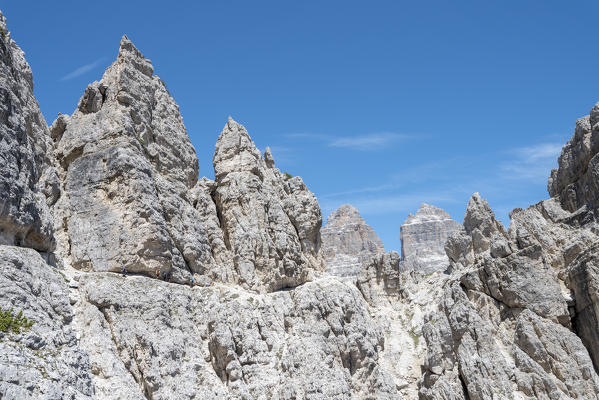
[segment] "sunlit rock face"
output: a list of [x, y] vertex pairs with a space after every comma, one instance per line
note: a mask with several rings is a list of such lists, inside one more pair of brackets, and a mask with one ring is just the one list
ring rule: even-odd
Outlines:
[[438, 270], [444, 270], [448, 267], [449, 261], [445, 253], [444, 246], [448, 237], [462, 228], [460, 224], [452, 219], [447, 212], [437, 207], [423, 203], [414, 215], [410, 214], [400, 228], [400, 236], [402, 244], [402, 260], [400, 266], [401, 270], [413, 270], [425, 273], [429, 273]]
[[[177, 106], [145, 57], [124, 36], [116, 59], [100, 81], [89, 84], [72, 116], [60, 115], [48, 129], [32, 93], [33, 77], [21, 51], [12, 40], [0, 13], [0, 310], [0, 399], [286, 399], [599, 399], [599, 279], [596, 167], [599, 105], [577, 123], [573, 138], [566, 145], [548, 184], [551, 197], [526, 209], [513, 209], [508, 230], [496, 219], [490, 205], [477, 192], [471, 197], [461, 226], [439, 209], [425, 205], [402, 226], [404, 260], [395, 252], [386, 253], [380, 240], [351, 205], [333, 212], [323, 230], [320, 206], [301, 178], [280, 173], [268, 148], [261, 155], [244, 127], [230, 118], [217, 139], [213, 161], [216, 179], [198, 178], [197, 160]], [[8, 319], [22, 328], [4, 328]]]
[[229, 118], [217, 141], [213, 160], [215, 179], [212, 195], [217, 210], [225, 246], [230, 255], [238, 283], [247, 288], [262, 291], [270, 291], [297, 286], [309, 280], [314, 273], [324, 268], [319, 253], [322, 216], [316, 197], [309, 191], [300, 177], [288, 177], [276, 168], [272, 154], [268, 148], [263, 157], [242, 125]]
[[477, 193], [470, 199], [464, 220], [464, 231], [455, 232], [445, 244], [451, 271], [436, 312], [427, 316], [423, 331], [428, 347], [420, 389], [420, 397], [424, 399], [444, 399], [493, 398], [502, 392], [501, 398], [599, 399], [599, 379], [597, 375], [599, 336], [597, 289], [597, 200], [599, 196], [593, 178], [599, 128], [596, 123], [597, 104], [588, 116], [577, 120], [574, 136], [564, 147], [559, 158], [559, 168], [552, 172], [548, 184], [550, 198], [527, 208], [513, 210], [508, 231], [496, 220], [488, 203]]
[[[79, 345], [72, 324], [74, 314], [69, 302], [69, 292], [66, 282], [58, 270], [54, 254], [55, 244], [49, 207], [57, 200], [59, 189], [58, 177], [52, 158], [52, 145], [48, 129], [33, 93], [33, 76], [22, 51], [10, 37], [4, 17], [0, 11], [0, 114], [0, 310], [2, 314], [0, 325], [0, 399], [93, 399], [92, 373], [88, 355]], [[25, 324], [21, 318], [25, 318], [33, 325]]]
[[202, 282], [229, 282], [257, 291], [271, 291], [299, 285], [310, 279], [312, 273], [323, 268], [319, 256], [321, 216], [317, 200], [299, 177], [288, 178], [276, 168], [270, 152], [262, 157], [244, 127], [230, 118], [216, 142], [214, 158], [215, 182], [204, 178], [198, 182], [198, 161], [177, 106], [162, 80], [154, 74], [152, 65], [125, 35], [121, 41], [117, 59], [106, 71], [101, 81], [88, 85], [73, 116], [60, 115], [51, 128], [63, 189], [59, 201], [53, 208], [60, 254], [67, 263], [80, 270], [118, 272], [124, 267], [129, 272], [153, 277], [164, 274], [173, 282], [186, 283], [192, 275], [202, 277]]
[[351, 280], [356, 278], [360, 272], [363, 263], [369, 260], [374, 256], [384, 253], [384, 245], [376, 233], [364, 220], [360, 215], [357, 209], [347, 203], [331, 213], [327, 219], [327, 224], [321, 229], [322, 241], [321, 251], [325, 260], [327, 273], [345, 279]]
[[190, 190], [195, 186], [198, 176], [198, 164], [195, 151], [189, 140], [178, 108], [161, 79], [153, 73], [153, 67], [125, 35], [121, 41], [117, 59], [106, 71], [101, 81], [90, 84], [85, 91], [74, 113], [69, 117], [60, 115], [51, 128], [63, 189], [60, 199], [54, 208], [55, 223], [60, 253], [64, 260], [77, 269], [88, 271], [119, 271], [124, 267], [131, 272], [154, 276], [156, 270], [172, 275], [175, 281], [184, 282], [191, 273], [205, 273], [214, 263], [206, 231], [198, 222], [199, 216], [190, 199]]
[[46, 123], [33, 93], [33, 75], [23, 52], [11, 38], [6, 26], [5, 18], [0, 13], [0, 28], [3, 34], [0, 40], [0, 230], [0, 244], [24, 246], [45, 252], [55, 250], [51, 217], [48, 206], [57, 200], [58, 180], [51, 158], [51, 143]]

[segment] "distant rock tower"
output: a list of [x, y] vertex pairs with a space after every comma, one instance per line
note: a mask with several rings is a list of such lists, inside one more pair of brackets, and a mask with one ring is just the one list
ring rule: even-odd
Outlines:
[[410, 214], [404, 223], [400, 226], [400, 236], [402, 244], [402, 260], [400, 264], [400, 270], [415, 270], [420, 272], [429, 273], [438, 270], [444, 270], [449, 266], [449, 261], [444, 248], [445, 243], [448, 237], [454, 232], [463, 229], [462, 225], [452, 219], [448, 213], [437, 207], [423, 203], [414, 215]]
[[375, 255], [384, 253], [384, 245], [376, 233], [363, 219], [356, 208], [346, 203], [328, 216], [327, 225], [322, 228], [321, 232], [322, 244], [321, 252], [325, 260], [327, 272], [332, 275], [351, 280], [356, 278], [360, 271], [363, 262], [370, 259]]

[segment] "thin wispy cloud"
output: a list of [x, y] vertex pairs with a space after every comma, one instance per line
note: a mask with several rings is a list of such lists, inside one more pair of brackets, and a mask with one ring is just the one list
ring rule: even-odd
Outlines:
[[513, 150], [513, 153], [520, 158], [525, 161], [531, 163], [537, 162], [541, 160], [545, 160], [549, 158], [553, 160], [556, 160], [560, 153], [562, 148], [562, 144], [558, 143], [542, 143], [534, 146], [519, 148]]
[[537, 181], [546, 179], [553, 168], [557, 167], [557, 159], [563, 146], [559, 143], [540, 143], [536, 145], [512, 149], [509, 153], [511, 158], [501, 163], [500, 168], [503, 173], [501, 177], [514, 180], [533, 180]]
[[434, 204], [440, 204], [455, 203], [460, 200], [451, 193], [414, 193], [412, 194], [392, 194], [385, 196], [349, 198], [344, 201], [322, 201], [321, 206], [325, 215], [329, 214], [340, 206], [345, 203], [349, 203], [356, 207], [363, 216], [388, 214], [397, 215], [407, 215], [416, 211], [422, 202], [426, 202]]
[[348, 136], [341, 136], [321, 134], [305, 133], [295, 133], [284, 135], [292, 139], [307, 139], [307, 140], [324, 142], [326, 146], [330, 147], [343, 148], [366, 151], [369, 150], [375, 150], [387, 147], [402, 140], [411, 139], [411, 135], [402, 134], [390, 132], [382, 132], [378, 133], [370, 133], [362, 135]]
[[408, 138], [408, 135], [393, 133], [377, 133], [373, 134], [369, 134], [360, 136], [348, 137], [342, 137], [332, 140], [329, 144], [330, 147], [341, 147], [359, 150], [368, 150], [374, 148], [378, 148], [389, 145], [400, 140]]
[[95, 61], [85, 65], [81, 66], [67, 74], [60, 79], [62, 81], [67, 81], [83, 75], [84, 74], [96, 68], [104, 59], [105, 58], [100, 58]]
[[[475, 192], [480, 192], [484, 197], [493, 199], [492, 205], [497, 215], [505, 224], [509, 224], [509, 212], [515, 207], [525, 207], [539, 199], [523, 195], [523, 187], [543, 187], [552, 168], [558, 166], [556, 161], [561, 151], [561, 143], [544, 142], [535, 145], [510, 149], [506, 151], [487, 154], [474, 154], [466, 158], [453, 156], [410, 167], [382, 178], [379, 185], [375, 184], [348, 188], [342, 191], [327, 193], [319, 196], [324, 212], [329, 213], [341, 204], [350, 203], [356, 207], [365, 215], [405, 215], [416, 210], [421, 202], [427, 202], [441, 207], [448, 206], [455, 210], [457, 204], [462, 205], [464, 209], [470, 196]], [[414, 188], [426, 185], [428, 189], [414, 193]], [[458, 212], [454, 217], [459, 221], [463, 214]], [[495, 161], [486, 161], [495, 157]]]

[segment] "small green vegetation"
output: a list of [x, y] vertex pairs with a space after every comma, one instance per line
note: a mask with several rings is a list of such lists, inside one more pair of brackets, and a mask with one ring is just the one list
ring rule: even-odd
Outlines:
[[409, 330], [408, 332], [412, 339], [414, 344], [414, 347], [417, 347], [419, 343], [419, 335], [416, 334], [413, 330]]
[[284, 172], [284, 174], [286, 178], [287, 179], [289, 180], [290, 179], [294, 177], [289, 173], [287, 172]]
[[4, 28], [0, 27], [0, 36], [4, 39], [6, 38], [7, 34], [6, 30]]
[[17, 334], [21, 333], [22, 330], [29, 330], [33, 326], [34, 322], [30, 320], [23, 316], [23, 312], [21, 311], [15, 316], [12, 309], [6, 310], [6, 311], [0, 308], [0, 331], [5, 333], [9, 333], [11, 332]]

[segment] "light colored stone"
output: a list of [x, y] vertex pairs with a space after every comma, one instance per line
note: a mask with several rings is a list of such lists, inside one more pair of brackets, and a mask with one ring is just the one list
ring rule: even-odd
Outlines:
[[318, 253], [320, 245], [321, 212], [315, 197], [306, 187], [300, 177], [288, 178], [274, 167], [274, 161], [270, 155], [267, 163], [255, 146], [244, 127], [230, 117], [217, 141], [213, 161], [216, 180], [212, 195], [217, 209], [225, 247], [231, 253], [237, 282], [244, 288], [262, 291], [270, 291], [297, 286], [309, 280], [315, 271], [321, 271], [323, 267], [322, 259]]
[[0, 398], [8, 400], [33, 399], [51, 399], [56, 400], [67, 399], [80, 400], [93, 398], [92, 372], [88, 356], [79, 346], [72, 328], [73, 312], [68, 301], [68, 288], [60, 271], [45, 262], [38, 252], [27, 248], [0, 245], [0, 310], [12, 310], [14, 316], [20, 312], [34, 324], [30, 328], [17, 333], [0, 331]]
[[[585, 248], [591, 241], [577, 223], [571, 227], [572, 216], [566, 211], [556, 209], [554, 200], [542, 202], [525, 210], [513, 210], [509, 232], [496, 220], [487, 202], [476, 193], [470, 200], [464, 220], [465, 233], [455, 233], [446, 244], [452, 273], [445, 285], [445, 294], [439, 305], [439, 311], [430, 315], [423, 329], [428, 346], [424, 375], [420, 383], [420, 396], [425, 399], [463, 398], [488, 399], [500, 397], [563, 399], [599, 398], [599, 380], [587, 349], [582, 343], [594, 343], [592, 337], [583, 333], [582, 340], [576, 335], [581, 332], [572, 324], [570, 307], [575, 299], [583, 299], [583, 293], [573, 297], [567, 288], [566, 260], [579, 250], [572, 242]], [[589, 280], [579, 275], [570, 277], [580, 285]], [[571, 234], [574, 227], [578, 234]]]
[[81, 276], [81, 291], [88, 310], [81, 318], [86, 330], [82, 344], [90, 354], [92, 364], [97, 371], [94, 382], [102, 398], [117, 398], [111, 388], [136, 387], [130, 398], [177, 399], [246, 398], [255, 399], [268, 398], [287, 399], [296, 398], [319, 399], [375, 398], [390, 399], [400, 398], [389, 375], [378, 364], [383, 345], [382, 335], [370, 317], [360, 292], [353, 286], [326, 278], [305, 284], [292, 290], [266, 294], [251, 293], [239, 288], [220, 285], [204, 288], [170, 284], [141, 277], [123, 277], [107, 273], [88, 273]]
[[462, 229], [461, 225], [452, 219], [447, 212], [437, 207], [423, 203], [414, 215], [410, 214], [400, 228], [400, 235], [402, 246], [402, 261], [400, 265], [401, 270], [415, 270], [420, 272], [429, 273], [438, 270], [444, 270], [449, 266], [449, 261], [445, 252], [444, 247], [446, 241], [453, 233]]
[[[125, 36], [116, 61], [109, 67], [101, 81], [89, 84], [72, 116], [60, 115], [48, 130], [33, 97], [31, 73], [22, 53], [6, 33], [4, 18], [0, 17], [1, 38], [0, 106], [7, 123], [0, 126], [0, 157], [7, 166], [0, 175], [0, 189], [5, 199], [0, 208], [0, 309], [13, 307], [35, 322], [30, 330], [20, 333], [0, 333], [0, 398], [5, 399], [371, 399], [599, 399], [599, 378], [596, 372], [599, 356], [598, 241], [596, 169], [599, 105], [578, 122], [574, 136], [565, 147], [548, 186], [552, 198], [512, 213], [508, 231], [497, 221], [488, 203], [477, 193], [470, 198], [462, 229], [440, 210], [425, 205], [401, 228], [406, 266], [411, 253], [420, 255], [419, 266], [400, 271], [398, 253], [384, 253], [381, 241], [352, 208], [346, 206], [330, 217], [321, 237], [321, 213], [316, 199], [300, 178], [281, 174], [268, 147], [262, 156], [243, 127], [230, 118], [217, 141], [214, 158], [215, 180], [198, 179], [197, 160], [177, 107], [148, 61]], [[351, 273], [324, 274], [323, 254], [330, 260], [352, 261]], [[169, 282], [155, 279], [155, 270], [173, 273]], [[355, 275], [355, 279], [341, 281], [336, 275]], [[433, 262], [444, 246], [447, 257]], [[131, 274], [116, 274], [124, 264]], [[48, 210], [56, 227], [53, 235]]]
[[206, 233], [202, 225], [196, 222], [200, 216], [189, 200], [189, 191], [196, 184], [198, 171], [197, 157], [187, 135], [177, 106], [159, 77], [154, 75], [152, 66], [125, 36], [122, 40], [117, 59], [106, 71], [101, 81], [89, 85], [80, 101], [77, 109], [69, 119], [61, 115], [53, 125], [51, 132], [56, 141], [56, 156], [61, 166], [62, 196], [54, 208], [55, 222], [60, 254], [68, 264], [86, 271], [120, 271], [123, 266], [130, 272], [154, 276], [157, 269], [163, 274], [171, 273], [175, 281], [185, 282], [190, 273], [201, 274], [214, 263]]
[[331, 213], [327, 219], [327, 223], [321, 230], [322, 243], [321, 252], [325, 260], [327, 273], [344, 279], [353, 280], [361, 273], [362, 263], [369, 262], [374, 257], [384, 253], [384, 245], [376, 233], [364, 220], [353, 206], [346, 204]]
[[55, 201], [51, 194], [56, 175], [51, 162], [51, 143], [46, 123], [33, 93], [33, 75], [23, 52], [12, 39], [7, 29], [5, 17], [0, 13], [0, 30], [5, 33], [0, 37], [0, 244], [32, 247], [42, 251], [52, 251], [55, 247], [52, 225], [52, 218], [48, 209], [48, 203]]

